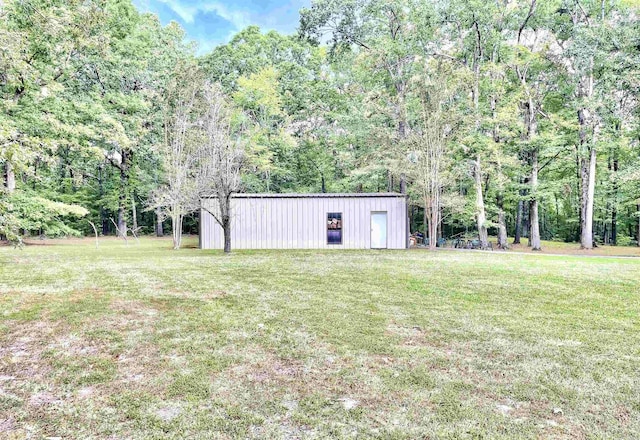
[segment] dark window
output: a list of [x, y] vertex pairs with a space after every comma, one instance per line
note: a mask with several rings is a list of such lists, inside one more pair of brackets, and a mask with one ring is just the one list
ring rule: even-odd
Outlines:
[[342, 244], [342, 213], [327, 213], [327, 243], [331, 245], [338, 245]]

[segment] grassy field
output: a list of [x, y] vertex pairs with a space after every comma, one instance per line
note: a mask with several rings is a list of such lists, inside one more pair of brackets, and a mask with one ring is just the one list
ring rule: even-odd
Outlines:
[[97, 251], [91, 239], [55, 245], [0, 248], [0, 438], [124, 439], [307, 438], [455, 439], [545, 438], [640, 438], [640, 259], [443, 251], [239, 251], [230, 256], [194, 249], [171, 251], [169, 241], [145, 239], [138, 245], [103, 239]]

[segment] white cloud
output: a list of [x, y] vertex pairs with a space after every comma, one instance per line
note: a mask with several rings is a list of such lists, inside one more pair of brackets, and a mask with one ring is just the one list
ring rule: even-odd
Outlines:
[[199, 4], [189, 5], [180, 0], [159, 0], [164, 3], [186, 23], [193, 23], [196, 17], [202, 10]]
[[198, 1], [192, 4], [187, 4], [182, 0], [158, 0], [165, 4], [186, 23], [192, 24], [199, 13], [207, 13], [214, 12], [219, 16], [232, 24], [238, 30], [244, 28], [252, 23], [251, 14], [247, 11], [231, 9], [220, 2], [214, 1]]
[[[268, 12], [262, 11], [252, 10], [250, 6], [231, 1], [226, 4], [222, 1], [198, 0], [189, 3], [184, 0], [158, 0], [166, 5], [186, 23], [192, 24], [199, 13], [209, 13], [213, 12], [233, 25], [237, 31], [241, 30], [252, 24], [268, 28], [276, 28], [290, 25], [292, 18], [286, 9], [290, 9], [296, 12], [299, 8], [310, 3], [310, 0], [290, 0]], [[297, 16], [293, 19], [297, 22]]]
[[208, 12], [214, 12], [218, 15], [231, 23], [238, 30], [243, 29], [253, 23], [250, 15], [247, 11], [237, 10], [231, 10], [224, 5], [218, 2], [207, 2], [205, 9]]
[[[206, 53], [218, 44], [227, 42], [238, 32], [251, 25], [256, 25], [265, 31], [272, 29], [287, 33], [292, 32], [298, 24], [298, 11], [301, 7], [310, 5], [311, 0], [281, 0], [277, 2], [266, 2], [235, 0], [133, 0], [140, 10], [153, 10], [152, 4], [162, 4], [174, 14], [183, 24], [189, 36], [200, 44], [198, 53]], [[207, 14], [214, 14], [228, 24], [224, 26], [210, 27], [211, 18], [203, 16]]]

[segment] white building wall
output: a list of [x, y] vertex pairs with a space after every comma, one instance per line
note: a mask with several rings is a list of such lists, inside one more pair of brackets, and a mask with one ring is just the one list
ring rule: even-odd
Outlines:
[[[317, 196], [275, 195], [238, 195], [232, 199], [232, 213], [231, 244], [233, 249], [369, 249], [371, 241], [371, 212], [387, 212], [387, 249], [406, 249], [408, 240], [408, 224], [407, 201], [404, 195], [364, 195]], [[208, 199], [203, 202], [200, 219], [200, 243], [202, 249], [222, 249], [224, 244], [223, 230], [208, 211], [217, 212], [217, 199]], [[342, 213], [342, 245], [327, 245], [327, 213], [338, 212]]]

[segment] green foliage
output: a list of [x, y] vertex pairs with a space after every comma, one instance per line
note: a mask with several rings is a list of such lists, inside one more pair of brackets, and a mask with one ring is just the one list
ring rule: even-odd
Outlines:
[[[519, 204], [526, 219], [530, 202], [538, 201], [542, 236], [559, 240], [574, 240], [580, 232], [581, 166], [590, 145], [597, 149], [595, 205], [595, 234], [600, 241], [612, 241], [614, 225], [618, 236], [636, 237], [640, 194], [638, 137], [640, 112], [637, 105], [640, 27], [637, 1], [562, 0], [500, 3], [475, 0], [420, 1], [416, 0], [315, 0], [301, 12], [299, 34], [288, 36], [250, 26], [199, 59], [177, 23], [162, 27], [156, 16], [139, 13], [130, 0], [98, 1], [10, 0], [0, 3], [0, 169], [10, 164], [16, 176], [16, 197], [34, 196], [86, 208], [88, 220], [100, 225], [104, 234], [115, 232], [110, 219], [150, 232], [158, 220], [148, 209], [151, 195], [166, 179], [167, 168], [159, 147], [164, 143], [166, 101], [186, 80], [178, 71], [197, 66], [204, 77], [220, 86], [247, 119], [238, 122], [248, 127], [244, 191], [259, 192], [381, 191], [406, 189], [418, 207], [422, 205], [416, 171], [406, 167], [407, 139], [425, 139], [418, 104], [425, 91], [415, 85], [446, 65], [455, 66], [456, 87], [447, 106], [448, 149], [446, 179], [442, 184], [444, 229], [449, 235], [472, 232], [478, 211], [472, 163], [481, 161], [481, 187], [489, 227], [494, 227], [503, 212], [509, 232], [514, 233]], [[10, 211], [8, 198], [2, 197], [3, 235], [18, 234], [21, 211]], [[86, 219], [54, 214], [53, 225], [63, 220], [71, 230], [90, 232]], [[526, 107], [534, 106], [535, 133], [528, 135]], [[539, 182], [532, 186], [533, 153], [537, 153]], [[589, 111], [589, 124], [581, 125], [576, 116], [581, 108]], [[44, 219], [25, 224], [39, 228]], [[54, 211], [31, 206], [41, 214]], [[579, 142], [580, 134], [589, 133], [587, 141]], [[584, 78], [592, 78], [590, 93]], [[65, 228], [49, 228], [59, 235]], [[417, 220], [411, 229], [423, 228]]]
[[77, 205], [72, 205], [44, 198], [31, 191], [20, 191], [2, 198], [0, 205], [0, 233], [7, 236], [12, 241], [17, 240], [19, 231], [37, 231], [42, 234], [54, 237], [68, 235], [80, 235], [80, 232], [66, 225], [65, 220], [71, 218], [85, 217], [89, 212], [84, 208]]

